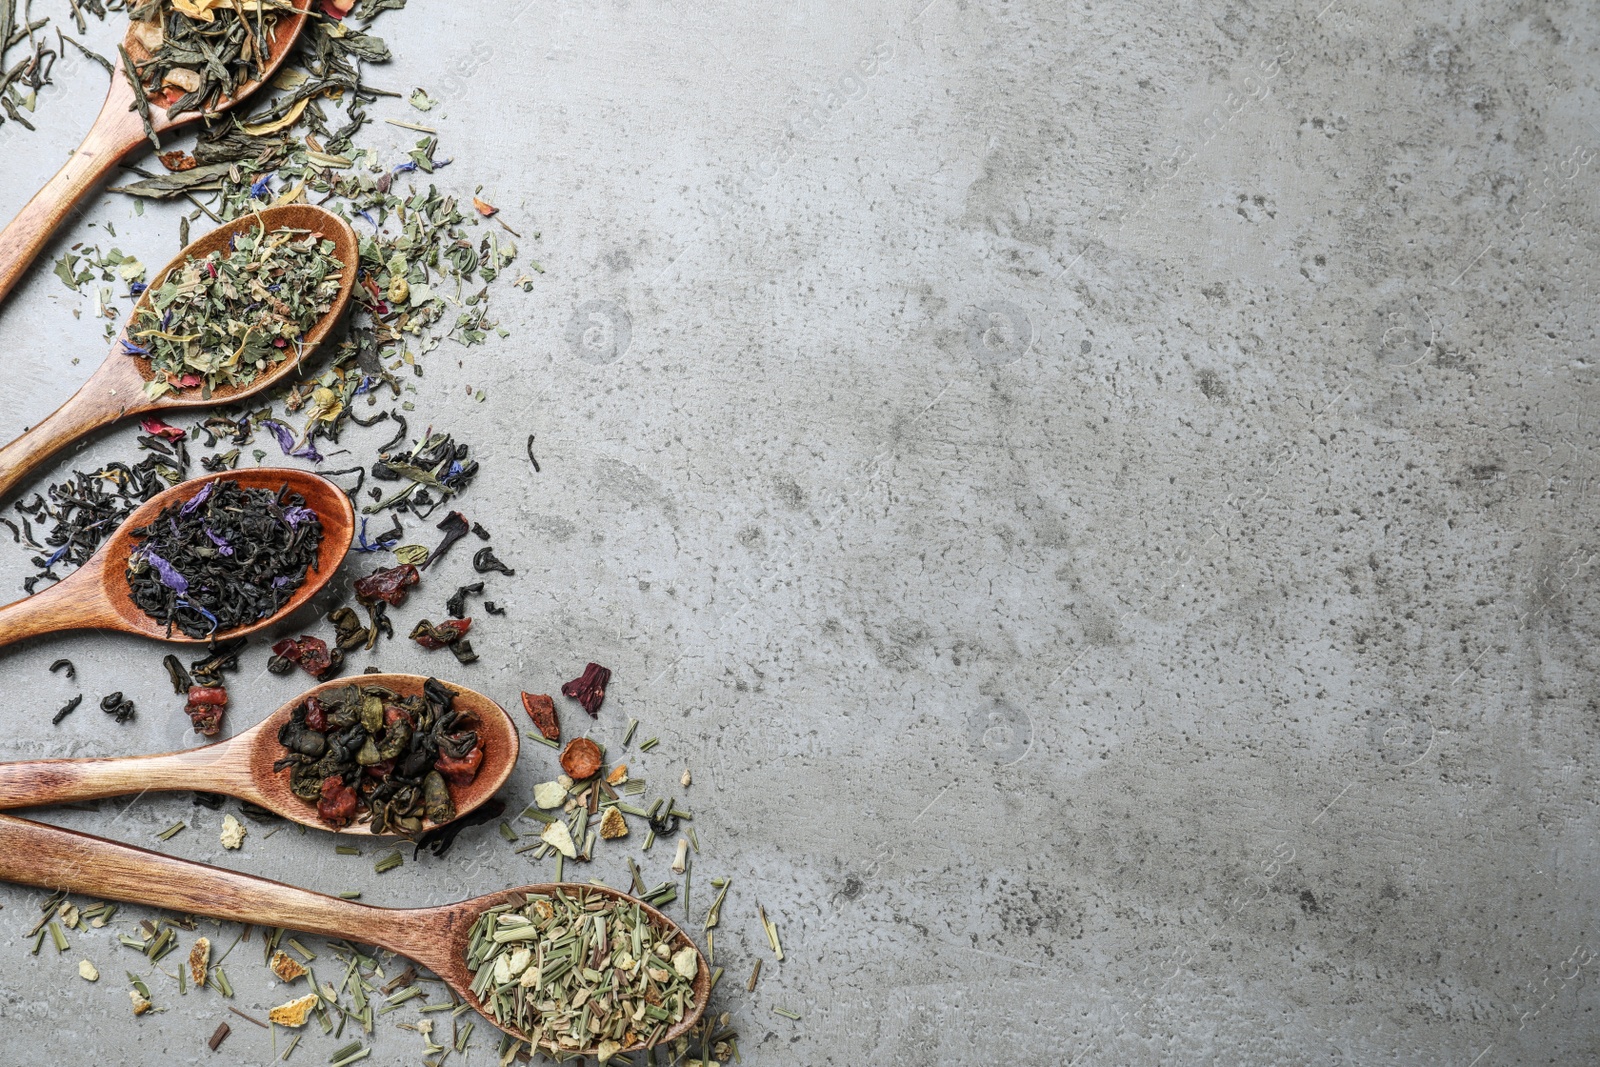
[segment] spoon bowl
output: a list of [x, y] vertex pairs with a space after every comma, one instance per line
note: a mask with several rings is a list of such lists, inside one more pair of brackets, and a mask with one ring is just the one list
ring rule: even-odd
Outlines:
[[[276, 926], [376, 946], [401, 954], [432, 970], [458, 995], [482, 1013], [483, 1004], [471, 991], [471, 974], [466, 965], [466, 948], [472, 926], [485, 910], [524, 894], [556, 892], [606, 896], [638, 904], [672, 948], [695, 947], [697, 962], [692, 1008], [656, 1044], [665, 1044], [688, 1032], [703, 1016], [712, 988], [707, 958], [677, 924], [648, 905], [610, 887], [567, 883], [530, 885], [427, 909], [394, 909], [370, 906], [29, 821], [0, 814], [0, 880], [54, 890], [63, 890], [263, 926]], [[569, 1055], [594, 1055], [597, 1048], [563, 1050]], [[508, 1034], [519, 1035], [485, 1014], [485, 1018]]]
[[[311, 600], [334, 575], [350, 547], [355, 530], [352, 503], [340, 488], [314, 473], [292, 469], [258, 468], [250, 470], [228, 471], [187, 481], [161, 492], [134, 510], [79, 569], [48, 589], [0, 608], [0, 647], [43, 634], [85, 629], [109, 629], [173, 643], [196, 644], [248, 635], [278, 623]], [[275, 491], [284, 486], [301, 495], [316, 513], [324, 531], [315, 562], [298, 589], [279, 610], [256, 622], [219, 632], [207, 638], [195, 638], [168, 628], [144, 613], [132, 599], [125, 576], [129, 555], [138, 545], [132, 531], [149, 525], [163, 509], [189, 500], [207, 484], [228, 479], [246, 488], [266, 488]]]
[[[191, 242], [155, 274], [131, 312], [106, 358], [80, 389], [53, 413], [0, 450], [0, 499], [4, 497], [53, 454], [93, 430], [128, 416], [171, 410], [201, 408], [238, 401], [274, 387], [299, 370], [342, 319], [349, 306], [359, 261], [359, 246], [353, 229], [338, 215], [313, 205], [295, 204], [268, 208], [233, 220]], [[152, 295], [169, 273], [182, 267], [188, 260], [228, 247], [235, 235], [260, 228], [270, 231], [291, 229], [315, 232], [335, 242], [334, 256], [342, 265], [339, 289], [328, 311], [303, 334], [298, 352], [266, 368], [245, 386], [222, 386], [206, 397], [199, 388], [171, 392], [151, 400], [142, 387], [153, 377], [149, 359], [125, 353], [124, 344], [140, 310], [149, 307]]]
[[[114, 63], [106, 98], [100, 112], [78, 149], [0, 234], [0, 301], [15, 287], [68, 212], [88, 195], [99, 180], [126, 156], [146, 142], [145, 128], [135, 107], [136, 96], [119, 54]], [[263, 67], [265, 78], [240, 84], [234, 93], [209, 110], [171, 114], [165, 107], [176, 99], [159, 95], [150, 102], [151, 127], [159, 135], [204, 117], [220, 114], [250, 96], [279, 69], [303, 31], [310, 11], [311, 0], [294, 0], [295, 11], [281, 13], [275, 25], [270, 48]], [[135, 61], [150, 58], [130, 29], [125, 45]]]
[[[291, 793], [288, 768], [275, 772], [273, 764], [288, 753], [277, 740], [279, 729], [305, 700], [351, 684], [376, 685], [406, 696], [421, 696], [426, 677], [406, 674], [378, 674], [326, 681], [295, 697], [255, 726], [225, 741], [169, 754], [107, 758], [57, 759], [0, 763], [0, 809], [78, 802], [132, 793], [194, 790], [228, 795], [258, 805], [295, 822], [315, 829], [367, 837], [375, 836], [362, 822], [336, 830], [320, 820], [315, 807]], [[459, 818], [477, 809], [502, 787], [517, 763], [521, 744], [515, 723], [501, 706], [486, 696], [461, 686], [447, 685], [455, 695], [453, 707], [473, 714], [484, 751], [483, 763], [471, 784], [449, 787]], [[424, 832], [440, 825], [425, 819]]]

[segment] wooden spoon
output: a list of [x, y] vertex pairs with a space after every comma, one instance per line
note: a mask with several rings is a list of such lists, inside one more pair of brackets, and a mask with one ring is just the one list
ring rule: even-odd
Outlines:
[[[278, 730], [307, 698], [353, 684], [381, 686], [405, 696], [422, 696], [425, 676], [379, 673], [323, 682], [288, 702], [261, 723], [225, 741], [164, 755], [42, 760], [0, 763], [0, 809], [75, 802], [133, 793], [194, 790], [224, 794], [258, 805], [311, 828], [332, 830], [317, 817], [317, 809], [290, 792], [290, 770], [273, 771], [274, 762], [288, 754], [278, 740]], [[475, 779], [465, 787], [450, 787], [458, 818], [478, 808], [504, 784], [517, 762], [520, 740], [514, 721], [489, 697], [453, 684], [456, 709], [473, 713], [485, 756]], [[338, 832], [372, 837], [367, 824], [353, 824]], [[424, 830], [439, 825], [425, 819]]]
[[40, 635], [84, 629], [109, 629], [176, 643], [200, 644], [211, 638], [190, 638], [175, 627], [169, 636], [164, 625], [144, 613], [132, 600], [125, 576], [129, 555], [137, 545], [131, 531], [148, 525], [164, 508], [188, 500], [207, 483], [229, 479], [246, 488], [265, 488], [275, 491], [285, 485], [302, 496], [318, 516], [324, 530], [315, 562], [301, 585], [279, 611], [256, 622], [213, 635], [218, 640], [250, 634], [279, 621], [306, 603], [332, 578], [351, 546], [354, 529], [353, 507], [341, 488], [313, 473], [289, 469], [259, 468], [250, 470], [230, 471], [190, 480], [159, 493], [133, 511], [86, 562], [60, 582], [40, 592], [0, 608], [0, 647]]
[[[0, 450], [0, 500], [53, 453], [93, 430], [129, 415], [208, 407], [237, 401], [268, 389], [299, 369], [342, 317], [348, 305], [359, 261], [357, 238], [345, 220], [327, 210], [307, 205], [284, 205], [241, 217], [196, 239], [158, 272], [140, 297], [106, 359], [83, 386], [56, 411]], [[335, 256], [343, 265], [340, 288], [329, 310], [303, 336], [300, 352], [265, 369], [245, 387], [220, 387], [207, 399], [198, 388], [168, 393], [151, 401], [141, 388], [153, 376], [149, 360], [126, 354], [122, 344], [139, 311], [145, 307], [167, 274], [194, 257], [226, 248], [233, 235], [262, 227], [270, 231], [287, 228], [318, 232], [336, 243]]]
[[[529, 885], [428, 909], [391, 909], [359, 904], [286, 885], [0, 814], [0, 879], [51, 890], [61, 890], [265, 926], [277, 926], [373, 945], [399, 953], [429, 968], [481, 1014], [484, 1007], [471, 990], [471, 974], [465, 963], [470, 928], [483, 911], [524, 893], [564, 892], [604, 895], [638, 904], [675, 950], [694, 945], [685, 932], [659, 911], [613, 888], [569, 883]], [[687, 1032], [698, 1020], [708, 1001], [711, 983], [707, 961], [697, 947], [698, 971], [693, 984], [694, 1008], [657, 1043], [664, 1044]], [[594, 1054], [595, 1049], [567, 1050], [572, 1054]]]
[[[57, 174], [49, 180], [0, 234], [0, 301], [14, 288], [64, 217], [110, 169], [146, 140], [144, 126], [136, 109], [134, 92], [119, 55], [114, 65], [106, 99], [86, 138]], [[236, 93], [208, 112], [186, 112], [175, 117], [165, 109], [171, 98], [152, 98], [150, 104], [151, 125], [159, 135], [208, 115], [219, 114], [253, 93], [261, 84], [260, 80], [241, 84]], [[295, 0], [298, 13], [280, 15], [275, 24], [271, 48], [265, 68], [268, 79], [275, 73], [298, 38], [306, 22], [311, 0]], [[125, 47], [138, 61], [148, 57], [130, 28]]]

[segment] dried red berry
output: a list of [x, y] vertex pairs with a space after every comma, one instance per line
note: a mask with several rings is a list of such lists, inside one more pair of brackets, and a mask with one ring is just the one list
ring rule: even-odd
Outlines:
[[560, 726], [553, 700], [549, 695], [523, 692], [521, 697], [525, 710], [544, 737], [550, 740], [560, 740]]
[[[288, 664], [297, 665], [313, 677], [320, 680], [332, 671], [335, 665], [334, 657], [323, 639], [308, 635], [302, 635], [298, 638], [285, 638], [274, 644], [271, 649], [275, 658]], [[286, 664], [282, 669], [286, 671], [290, 669]]]
[[228, 697], [226, 689], [220, 686], [206, 686], [194, 685], [189, 688], [184, 710], [190, 717], [195, 730], [205, 736], [213, 736], [218, 733]]
[[365, 601], [381, 600], [393, 606], [400, 606], [406, 598], [408, 588], [417, 584], [421, 575], [414, 565], [402, 564], [391, 568], [381, 569], [355, 582], [353, 588], [358, 599]]
[[358, 798], [355, 790], [346, 785], [340, 777], [336, 775], [324, 779], [318, 804], [318, 815], [325, 822], [335, 828], [341, 828], [349, 824], [355, 816], [358, 805]]
[[305, 719], [307, 727], [315, 732], [322, 733], [326, 731], [328, 726], [326, 709], [316, 697], [308, 697], [305, 703], [306, 713]]
[[581, 781], [592, 777], [599, 773], [602, 761], [602, 755], [597, 743], [587, 738], [575, 738], [567, 744], [560, 757], [560, 764], [567, 775], [575, 781]]
[[597, 717], [598, 711], [605, 697], [605, 689], [611, 677], [611, 671], [596, 663], [590, 662], [581, 676], [563, 685], [561, 690], [564, 696], [577, 700], [591, 717]]
[[461, 786], [469, 785], [476, 776], [483, 758], [483, 748], [479, 745], [470, 750], [465, 757], [456, 758], [442, 752], [435, 764], [435, 768], [450, 784]]

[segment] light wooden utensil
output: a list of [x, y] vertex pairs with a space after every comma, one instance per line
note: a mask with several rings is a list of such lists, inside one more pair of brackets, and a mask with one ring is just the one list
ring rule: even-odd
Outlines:
[[[114, 65], [104, 105], [81, 145], [0, 234], [0, 301], [14, 288], [67, 213], [83, 199], [106, 173], [146, 140], [145, 128], [134, 106], [135, 94], [119, 55]], [[278, 17], [266, 66], [266, 78], [272, 77], [300, 35], [307, 20], [310, 0], [295, 0], [299, 12]], [[154, 99], [150, 102], [151, 125], [158, 135], [202, 118], [201, 111], [173, 116]], [[252, 94], [261, 84], [260, 80], [241, 84], [236, 93], [205, 114], [217, 115]], [[148, 56], [130, 29], [124, 45], [137, 61]]]
[[40, 635], [84, 629], [108, 629], [176, 643], [199, 644], [211, 638], [193, 638], [174, 627], [169, 636], [164, 625], [149, 616], [131, 599], [125, 575], [130, 552], [137, 546], [131, 531], [148, 525], [165, 507], [191, 499], [206, 483], [231, 479], [246, 488], [265, 488], [275, 491], [285, 485], [302, 496], [317, 515], [324, 530], [314, 567], [308, 571], [304, 581], [280, 610], [254, 623], [214, 634], [217, 640], [250, 634], [280, 621], [310, 600], [333, 576], [350, 548], [354, 531], [353, 507], [341, 488], [313, 473], [291, 469], [259, 468], [249, 470], [228, 471], [183, 482], [160, 493], [138, 507], [82, 566], [57, 584], [0, 608], [0, 647]]
[[[694, 1007], [657, 1044], [664, 1044], [687, 1032], [703, 1013], [712, 986], [707, 960], [680, 927], [654, 908], [614, 889], [586, 884], [538, 884], [494, 893], [443, 906], [419, 909], [393, 909], [370, 906], [0, 814], [0, 879], [50, 890], [61, 890], [264, 926], [276, 926], [372, 945], [406, 956], [434, 972], [464, 1000], [493, 1022], [471, 989], [472, 977], [465, 960], [472, 923], [486, 910], [520, 894], [555, 892], [602, 895], [637, 903], [675, 949], [696, 947], [699, 968], [693, 984]], [[595, 1049], [567, 1050], [571, 1055], [594, 1054]]]
[[[310, 828], [332, 830], [318, 818], [316, 807], [291, 793], [288, 769], [273, 771], [274, 762], [288, 754], [278, 740], [278, 730], [307, 698], [355, 684], [380, 686], [405, 696], [421, 696], [426, 677], [406, 674], [360, 675], [322, 683], [289, 701], [261, 723], [225, 741], [165, 755], [41, 760], [0, 763], [0, 809], [69, 803], [127, 794], [191, 790], [220, 793], [253, 803]], [[475, 779], [464, 787], [449, 787], [459, 818], [482, 806], [504, 784], [517, 762], [520, 740], [514, 721], [495, 701], [470, 689], [450, 684], [456, 709], [472, 713], [485, 755]], [[366, 824], [357, 823], [335, 832], [372, 837]], [[426, 819], [424, 830], [438, 825]]]
[[[208, 407], [231, 403], [264, 391], [297, 371], [338, 323], [348, 306], [360, 257], [356, 236], [344, 219], [328, 211], [310, 205], [286, 205], [243, 216], [196, 239], [157, 273], [141, 296], [105, 360], [82, 387], [57, 410], [0, 450], [0, 500], [4, 498], [48, 457], [97, 428], [129, 416]], [[335, 256], [343, 265], [341, 285], [330, 309], [303, 335], [298, 352], [265, 369], [248, 386], [218, 388], [209, 399], [202, 397], [200, 388], [171, 392], [151, 401], [142, 389], [152, 374], [149, 360], [125, 353], [123, 344], [139, 310], [145, 307], [167, 274], [195, 256], [226, 248], [235, 234], [263, 227], [268, 230], [297, 229], [319, 232], [336, 243]]]

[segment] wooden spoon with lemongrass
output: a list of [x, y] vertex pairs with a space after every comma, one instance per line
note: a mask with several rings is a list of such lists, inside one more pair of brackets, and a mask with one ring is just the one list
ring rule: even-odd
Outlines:
[[[158, 272], [140, 297], [106, 359], [83, 386], [57, 410], [0, 450], [0, 500], [50, 456], [89, 432], [128, 416], [207, 407], [234, 402], [267, 390], [299, 370], [342, 317], [349, 304], [360, 257], [356, 236], [344, 219], [324, 209], [307, 205], [285, 205], [242, 216], [194, 241]], [[334, 257], [343, 264], [339, 290], [330, 308], [301, 338], [297, 353], [263, 369], [248, 385], [218, 387], [206, 398], [198, 388], [175, 391], [150, 400], [143, 387], [153, 374], [148, 359], [124, 353], [129, 330], [167, 275], [191, 259], [226, 249], [234, 235], [263, 227], [269, 232], [284, 229], [316, 232], [335, 243]]]
[[[485, 910], [531, 894], [557, 892], [608, 897], [636, 904], [673, 951], [694, 947], [697, 963], [692, 1008], [655, 1043], [666, 1044], [688, 1032], [702, 1016], [712, 987], [706, 958], [678, 925], [654, 908], [611, 887], [568, 883], [530, 885], [427, 909], [394, 909], [370, 906], [5, 815], [0, 815], [0, 880], [265, 926], [276, 926], [375, 946], [401, 954], [432, 970], [459, 996], [505, 1032], [524, 1037], [497, 1022], [474, 993], [466, 955], [472, 927]], [[594, 1055], [597, 1048], [562, 1050], [571, 1055]]]
[[[307, 827], [333, 830], [318, 817], [316, 806], [299, 799], [290, 789], [288, 769], [274, 771], [273, 764], [287, 753], [278, 740], [279, 729], [305, 700], [350, 684], [376, 685], [406, 696], [421, 696], [426, 677], [406, 674], [377, 674], [324, 682], [294, 698], [257, 725], [225, 741], [164, 755], [40, 760], [0, 763], [0, 809], [78, 802], [133, 793], [194, 790], [228, 795], [257, 805]], [[450, 788], [458, 818], [472, 812], [493, 796], [509, 777], [519, 755], [519, 737], [514, 721], [494, 700], [470, 689], [450, 684], [456, 709], [473, 714], [485, 757], [471, 784]], [[354, 823], [336, 832], [372, 836], [366, 823]], [[422, 829], [436, 828], [429, 819]]]
[[[349, 550], [354, 532], [354, 513], [348, 497], [339, 487], [313, 473], [290, 469], [258, 468], [250, 470], [228, 471], [183, 482], [160, 493], [136, 508], [83, 565], [55, 585], [0, 608], [0, 647], [44, 634], [89, 629], [108, 629], [175, 643], [197, 644], [249, 634], [275, 624], [309, 602], [333, 576]], [[246, 488], [265, 488], [275, 491], [285, 485], [302, 496], [316, 514], [324, 530], [315, 565], [279, 611], [248, 625], [218, 632], [211, 638], [192, 638], [175, 629], [169, 636], [164, 625], [148, 615], [131, 599], [126, 574], [129, 555], [137, 545], [131, 531], [148, 525], [165, 507], [190, 500], [206, 483], [229, 479]]]
[[[81, 145], [0, 234], [0, 301], [14, 288], [67, 213], [80, 202], [110, 169], [146, 140], [146, 130], [136, 106], [135, 90], [119, 55], [103, 107]], [[250, 95], [277, 71], [299, 36], [307, 20], [311, 0], [294, 0], [293, 9], [282, 12], [273, 25], [270, 50], [262, 66], [264, 78], [240, 84], [234, 93], [209, 110], [170, 114], [166, 107], [177, 99], [172, 93], [148, 97], [151, 128], [159, 135], [206, 116], [222, 113]], [[124, 47], [136, 61], [150, 57], [135, 26], [130, 26]]]

